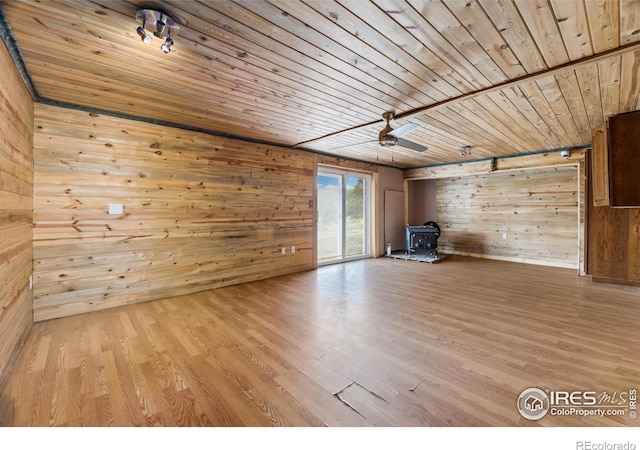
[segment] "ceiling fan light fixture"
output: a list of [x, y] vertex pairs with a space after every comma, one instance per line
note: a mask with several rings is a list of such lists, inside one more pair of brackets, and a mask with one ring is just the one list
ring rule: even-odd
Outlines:
[[380, 146], [385, 147], [392, 147], [397, 144], [398, 138], [390, 134], [394, 129], [390, 126], [390, 121], [393, 117], [393, 112], [384, 112], [383, 117], [386, 121], [386, 125], [379, 133], [379, 137], [378, 142]]
[[379, 145], [383, 147], [392, 147], [396, 145], [398, 141], [397, 137], [391, 135], [385, 134], [386, 135], [381, 135], [379, 138]]

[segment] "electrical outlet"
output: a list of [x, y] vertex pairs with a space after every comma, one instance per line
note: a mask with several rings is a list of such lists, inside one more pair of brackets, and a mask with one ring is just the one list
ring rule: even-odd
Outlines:
[[296, 252], [296, 248], [295, 246], [291, 246], [291, 250], [290, 248], [292, 254], [294, 254]]
[[282, 247], [281, 250], [281, 254], [284, 255], [286, 254], [286, 247]]
[[508, 236], [507, 233], [503, 233], [502, 236], [503, 240], [507, 240]]
[[123, 205], [121, 204], [109, 204], [109, 214], [112, 215], [119, 215], [123, 214]]

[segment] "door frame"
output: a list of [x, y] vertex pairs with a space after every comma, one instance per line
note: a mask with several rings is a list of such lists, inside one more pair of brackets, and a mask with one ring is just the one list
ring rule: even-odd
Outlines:
[[[372, 257], [374, 250], [374, 225], [375, 197], [374, 192], [375, 174], [367, 171], [362, 171], [328, 165], [318, 164], [316, 166], [314, 181], [315, 201], [316, 206], [315, 211], [316, 215], [314, 223], [314, 240], [315, 244], [314, 259], [314, 263], [316, 267], [369, 258]], [[319, 202], [318, 195], [318, 176], [322, 173], [327, 173], [335, 175], [339, 175], [343, 176], [342, 199], [343, 216], [342, 229], [343, 244], [342, 253], [343, 257], [339, 259], [319, 262], [318, 257], [318, 248], [319, 244], [318, 231], [318, 225], [319, 215], [318, 206]], [[346, 191], [346, 185], [345, 178], [350, 175], [365, 178], [365, 196], [364, 203], [365, 209], [364, 213], [366, 222], [364, 242], [366, 249], [365, 254], [349, 257], [344, 257], [346, 244], [345, 239], [345, 211], [346, 201], [345, 197]]]

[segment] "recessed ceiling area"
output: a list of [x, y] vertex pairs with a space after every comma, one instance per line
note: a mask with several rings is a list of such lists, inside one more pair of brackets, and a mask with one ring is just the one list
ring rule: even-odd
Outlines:
[[[0, 1], [1, 11], [12, 32], [40, 101], [81, 106], [223, 134], [403, 168], [408, 168], [590, 145], [590, 130], [610, 115], [639, 109], [637, 70], [640, 58], [640, 3], [636, 1], [497, 0], [439, 1], [362, 0], [256, 1], [110, 1]], [[154, 45], [145, 45], [138, 34], [137, 12], [146, 8], [166, 12], [179, 24], [180, 30], [168, 55]], [[383, 147], [377, 143], [385, 112], [393, 112], [396, 118], [389, 124], [396, 129], [410, 122], [419, 126], [404, 137], [423, 151], [401, 146]], [[459, 148], [469, 146], [472, 154], [462, 157]]]

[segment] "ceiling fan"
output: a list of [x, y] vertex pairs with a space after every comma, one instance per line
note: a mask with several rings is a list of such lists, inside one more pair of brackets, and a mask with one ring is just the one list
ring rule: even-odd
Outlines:
[[390, 121], [394, 118], [393, 112], [384, 112], [383, 117], [386, 121], [386, 126], [379, 132], [378, 144], [383, 147], [392, 147], [398, 145], [413, 150], [421, 152], [427, 149], [426, 147], [411, 141], [402, 138], [400, 137], [419, 127], [419, 125], [412, 123], [408, 123], [394, 130], [390, 125]]
[[[394, 130], [389, 123], [394, 117], [393, 111], [389, 111], [381, 115], [387, 121], [387, 125], [378, 134], [378, 139], [368, 141], [352, 143], [331, 148], [331, 150], [336, 150], [376, 142], [379, 147], [392, 148], [398, 146], [421, 152], [422, 152], [430, 148], [407, 140], [401, 137], [419, 127], [419, 125], [412, 123], [408, 123]], [[393, 152], [390, 157], [393, 161]]]

